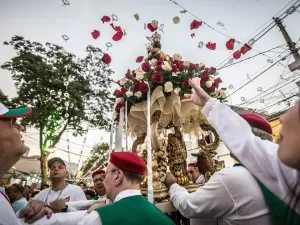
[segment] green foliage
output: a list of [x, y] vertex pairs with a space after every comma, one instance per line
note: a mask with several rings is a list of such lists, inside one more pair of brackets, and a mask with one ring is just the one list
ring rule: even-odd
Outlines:
[[85, 174], [89, 171], [93, 171], [98, 169], [102, 169], [106, 167], [109, 156], [109, 147], [108, 143], [96, 143], [91, 151], [91, 156], [84, 161], [82, 166], [81, 171]]
[[[91, 127], [109, 129], [109, 123], [108, 115], [112, 106], [109, 90], [112, 80], [110, 75], [114, 73], [108, 66], [101, 61], [103, 54], [101, 49], [90, 46], [86, 47], [86, 56], [83, 58], [79, 58], [62, 47], [51, 43], [46, 43], [45, 45], [27, 40], [20, 36], [15, 36], [8, 42], [3, 44], [12, 46], [18, 55], [2, 65], [1, 68], [10, 71], [17, 89], [18, 97], [11, 99], [11, 104], [18, 106], [31, 105], [33, 109], [32, 115], [23, 120], [24, 123], [39, 129], [44, 138], [48, 136], [51, 131], [53, 133], [52, 147], [56, 144], [65, 130], [72, 130], [74, 136], [83, 134], [84, 130], [82, 125], [87, 124]], [[51, 119], [55, 116], [56, 120], [54, 124]], [[69, 83], [66, 90], [65, 82]]]

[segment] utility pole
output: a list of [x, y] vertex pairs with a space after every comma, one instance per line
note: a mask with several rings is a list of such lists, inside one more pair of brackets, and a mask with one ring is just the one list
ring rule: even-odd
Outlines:
[[273, 18], [276, 24], [280, 29], [280, 30], [288, 45], [289, 49], [291, 52], [295, 60], [295, 62], [294, 62], [289, 65], [288, 65], [291, 72], [296, 71], [294, 70], [300, 69], [300, 57], [297, 47], [296, 49], [296, 44], [292, 41], [288, 33], [282, 23], [281, 19], [277, 17], [275, 18]]

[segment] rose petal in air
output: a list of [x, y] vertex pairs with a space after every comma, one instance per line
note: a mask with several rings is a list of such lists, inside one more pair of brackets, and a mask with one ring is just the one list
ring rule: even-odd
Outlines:
[[202, 25], [202, 21], [200, 21], [194, 20], [190, 25], [190, 29], [193, 30], [193, 29], [197, 29]]
[[99, 30], [95, 30], [91, 33], [93, 38], [96, 39], [100, 36], [100, 31]]
[[154, 27], [151, 23], [148, 23], [147, 28], [152, 32], [156, 31], [158, 27]]
[[103, 16], [101, 20], [103, 23], [107, 22], [111, 22], [109, 21], [111, 20], [109, 16]]

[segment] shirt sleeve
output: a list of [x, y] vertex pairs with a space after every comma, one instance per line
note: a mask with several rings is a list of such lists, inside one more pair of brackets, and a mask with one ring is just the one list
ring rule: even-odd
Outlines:
[[99, 214], [95, 211], [91, 212], [93, 213], [87, 214], [83, 217], [83, 219], [76, 225], [85, 225], [89, 224], [98, 225], [102, 225], [102, 222]]
[[296, 184], [298, 175], [297, 171], [284, 165], [278, 158], [277, 153], [278, 149], [278, 145], [270, 141], [262, 140], [254, 135], [248, 123], [236, 113], [229, 108], [229, 107], [215, 99], [210, 99], [205, 105], [202, 111], [209, 122], [215, 129], [225, 145], [255, 177], [281, 199], [285, 198], [288, 190]]
[[188, 193], [186, 189], [182, 187], [177, 184], [173, 184], [170, 188], [170, 196], [174, 206], [181, 214], [187, 218], [215, 218], [219, 217], [224, 216], [230, 213], [234, 210], [235, 205], [233, 200], [227, 191], [220, 178], [216, 172], [205, 185], [196, 191], [192, 193]]
[[75, 201], [78, 201], [87, 200], [84, 192], [79, 186], [76, 191], [76, 195], [75, 199], [76, 197]]

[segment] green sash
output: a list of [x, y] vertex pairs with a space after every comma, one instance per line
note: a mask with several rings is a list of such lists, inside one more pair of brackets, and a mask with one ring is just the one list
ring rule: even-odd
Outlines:
[[98, 200], [99, 198], [98, 194], [96, 197], [92, 198], [92, 200]]
[[163, 225], [174, 225], [174, 223], [155, 206], [149, 202], [142, 196], [138, 195], [139, 196], [133, 196], [124, 198], [112, 204], [106, 206], [102, 208], [96, 209], [101, 218], [102, 224], [105, 225], [121, 225], [119, 224], [126, 225], [152, 225], [156, 224]]
[[[286, 224], [293, 225], [300, 225], [300, 216], [295, 210], [291, 208], [274, 194], [258, 180], [257, 180], [260, 187], [264, 196], [266, 203], [269, 209], [273, 225], [288, 225]], [[233, 166], [244, 166], [240, 163], [238, 163]]]

